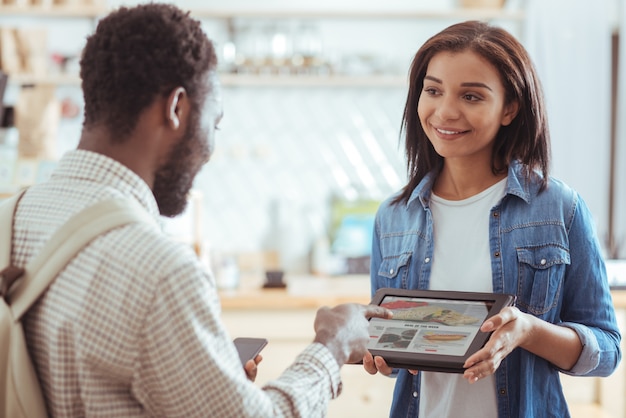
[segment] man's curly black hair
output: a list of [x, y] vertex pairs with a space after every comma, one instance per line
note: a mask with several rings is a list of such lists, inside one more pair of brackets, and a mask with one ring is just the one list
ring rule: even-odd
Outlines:
[[94, 34], [88, 37], [80, 62], [80, 72], [85, 103], [84, 116], [84, 127], [105, 127], [116, 141], [124, 141], [135, 127], [140, 113], [160, 95], [166, 96], [177, 86], [184, 87], [196, 110], [207, 93], [206, 74], [216, 68], [217, 60], [213, 44], [202, 30], [199, 22], [175, 6], [164, 4], [146, 4], [130, 8], [122, 7], [100, 21]]

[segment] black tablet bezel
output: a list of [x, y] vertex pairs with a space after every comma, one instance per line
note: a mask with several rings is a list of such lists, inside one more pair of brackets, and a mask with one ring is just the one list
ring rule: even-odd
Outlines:
[[[463, 356], [408, 352], [403, 352], [381, 349], [367, 348], [373, 355], [383, 357], [389, 366], [396, 368], [402, 368], [429, 371], [457, 373], [464, 373], [463, 365], [467, 358], [484, 346], [491, 334], [478, 331]], [[377, 290], [370, 303], [380, 305], [387, 296], [448, 301], [484, 302], [491, 305], [483, 322], [499, 312], [504, 307], [513, 305], [515, 301], [515, 295], [506, 294], [447, 291], [413, 290], [390, 288], [382, 288]], [[394, 321], [392, 319], [383, 321]]]

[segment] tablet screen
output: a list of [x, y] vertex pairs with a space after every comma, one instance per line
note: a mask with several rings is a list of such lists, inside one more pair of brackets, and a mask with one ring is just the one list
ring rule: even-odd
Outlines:
[[374, 318], [370, 320], [370, 340], [368, 348], [403, 352], [426, 353], [460, 356], [464, 355], [477, 334], [481, 325], [486, 318], [493, 303], [488, 301], [460, 301], [394, 296], [385, 296], [380, 304], [394, 312], [393, 320], [385, 320]]

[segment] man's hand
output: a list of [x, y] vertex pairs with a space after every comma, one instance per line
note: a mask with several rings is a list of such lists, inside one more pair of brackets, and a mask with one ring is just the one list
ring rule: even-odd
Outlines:
[[263, 359], [262, 355], [258, 354], [255, 358], [247, 361], [244, 366], [244, 369], [248, 378], [251, 382], [254, 382], [256, 378], [258, 370], [258, 365], [262, 360]]
[[316, 334], [314, 341], [325, 345], [335, 357], [340, 367], [346, 363], [355, 363], [361, 360], [367, 352], [367, 345], [369, 341], [368, 318], [375, 318], [391, 319], [393, 313], [385, 308], [374, 305], [366, 305], [349, 303], [336, 306], [332, 308], [324, 307], [319, 309], [315, 318], [314, 327]]

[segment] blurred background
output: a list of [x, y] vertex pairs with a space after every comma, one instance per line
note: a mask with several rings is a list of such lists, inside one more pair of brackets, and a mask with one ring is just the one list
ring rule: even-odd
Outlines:
[[[169, 235], [191, 245], [216, 276], [225, 325], [233, 336], [265, 337], [271, 340], [256, 380], [259, 385], [276, 377], [312, 339], [312, 325], [318, 306], [370, 301], [368, 274], [373, 217], [380, 202], [405, 184], [406, 173], [400, 129], [411, 59], [425, 40], [450, 24], [471, 19], [488, 21], [509, 30], [526, 46], [537, 68], [546, 93], [552, 140], [552, 174], [578, 190], [592, 211], [607, 264], [621, 330], [626, 329], [626, 284], [626, 42], [619, 42], [626, 30], [626, 0], [318, 0], [314, 2], [302, 0], [179, 0], [173, 2], [199, 19], [217, 48], [225, 114], [217, 134], [215, 155], [197, 177], [187, 211], [179, 218], [162, 220]], [[98, 0], [0, 0], [0, 175], [0, 198], [47, 178], [63, 153], [76, 147], [82, 126], [83, 103], [77, 62], [86, 39], [107, 12], [122, 5], [134, 5], [140, 1]], [[608, 379], [561, 377], [574, 418], [626, 417], [626, 375], [623, 366]], [[366, 375], [358, 365], [342, 368], [343, 394], [330, 405], [328, 417], [387, 417], [394, 379]], [[283, 287], [287, 290], [260, 290], [266, 287]]]
[[[625, 46], [618, 41], [625, 28], [626, 9], [624, 0], [445, 0], [333, 1], [275, 0], [260, 2], [251, 0], [209, 1], [180, 0], [173, 2], [200, 19], [209, 37], [214, 40], [219, 54], [225, 115], [217, 135], [217, 152], [197, 178], [187, 212], [175, 220], [163, 220], [170, 234], [191, 244], [216, 270], [277, 269], [293, 274], [367, 274], [373, 216], [380, 201], [404, 185], [406, 178], [400, 123], [407, 90], [407, 74], [412, 57], [426, 39], [452, 23], [472, 19], [485, 20], [504, 27], [518, 37], [531, 53], [546, 91], [552, 136], [553, 174], [577, 189], [591, 208], [607, 259], [626, 258], [626, 126], [623, 116], [626, 104], [626, 81], [624, 69]], [[60, 156], [76, 146], [82, 123], [82, 98], [77, 66], [81, 48], [103, 14], [121, 5], [134, 5], [139, 1], [91, 0], [0, 0], [0, 69], [9, 76], [4, 93], [4, 127], [0, 132], [0, 191], [8, 194], [20, 187], [44, 180]]]

